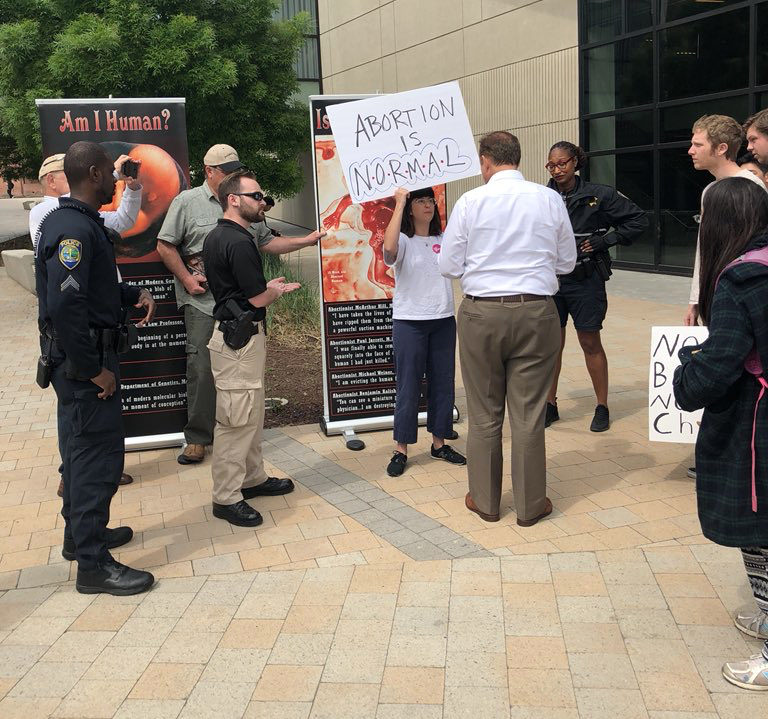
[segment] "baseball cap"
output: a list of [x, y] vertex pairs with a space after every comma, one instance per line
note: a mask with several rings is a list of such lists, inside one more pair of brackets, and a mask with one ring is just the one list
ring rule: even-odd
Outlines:
[[218, 167], [224, 172], [229, 173], [245, 167], [240, 161], [237, 151], [231, 146], [224, 144], [216, 144], [207, 151], [203, 159], [204, 166]]
[[47, 173], [58, 171], [63, 171], [65, 153], [59, 153], [48, 157], [44, 160], [40, 168], [38, 176], [40, 181]]

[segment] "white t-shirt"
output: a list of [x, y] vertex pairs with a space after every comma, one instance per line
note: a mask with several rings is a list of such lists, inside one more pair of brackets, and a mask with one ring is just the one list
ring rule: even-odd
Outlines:
[[394, 267], [395, 289], [393, 300], [393, 319], [404, 320], [426, 320], [446, 318], [454, 315], [453, 295], [451, 281], [441, 275], [438, 266], [438, 260], [442, 244], [442, 235], [426, 237], [415, 235], [411, 238], [400, 232], [396, 262], [387, 265]]

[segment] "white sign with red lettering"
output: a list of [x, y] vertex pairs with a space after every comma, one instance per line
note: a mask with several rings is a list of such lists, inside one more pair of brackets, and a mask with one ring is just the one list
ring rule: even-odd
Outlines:
[[327, 112], [350, 196], [355, 203], [390, 197], [398, 186], [413, 190], [480, 174], [480, 162], [458, 82], [454, 82], [388, 95], [382, 95], [351, 102], [328, 105]]

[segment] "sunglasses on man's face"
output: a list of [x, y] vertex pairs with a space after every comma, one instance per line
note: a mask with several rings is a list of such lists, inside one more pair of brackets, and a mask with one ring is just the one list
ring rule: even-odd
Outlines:
[[264, 194], [258, 190], [253, 192], [244, 192], [230, 193], [234, 195], [250, 197], [251, 198], [258, 202], [264, 200]]

